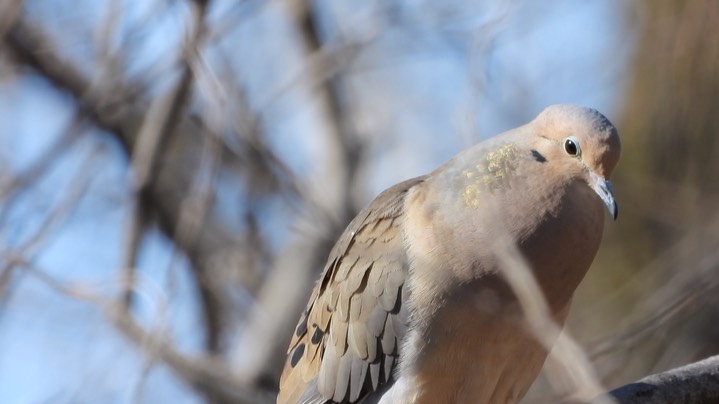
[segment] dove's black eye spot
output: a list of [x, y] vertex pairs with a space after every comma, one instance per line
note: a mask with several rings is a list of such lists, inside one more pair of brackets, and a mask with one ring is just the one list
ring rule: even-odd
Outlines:
[[540, 153], [536, 150], [532, 149], [531, 152], [531, 153], [533, 157], [537, 162], [544, 163], [547, 161], [545, 157]]
[[575, 136], [570, 136], [564, 140], [564, 148], [565, 152], [571, 156], [579, 157], [581, 154], [581, 149], [578, 141]]

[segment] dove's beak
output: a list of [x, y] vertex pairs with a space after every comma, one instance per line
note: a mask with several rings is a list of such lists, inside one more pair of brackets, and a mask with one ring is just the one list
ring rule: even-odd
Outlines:
[[618, 213], [618, 208], [615, 199], [611, 183], [603, 177], [592, 172], [590, 172], [590, 185], [603, 201], [614, 220], [616, 220]]

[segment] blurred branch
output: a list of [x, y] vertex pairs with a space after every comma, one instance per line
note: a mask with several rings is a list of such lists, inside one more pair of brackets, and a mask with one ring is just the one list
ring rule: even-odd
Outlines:
[[91, 154], [86, 163], [81, 165], [79, 171], [70, 182], [69, 188], [65, 190], [63, 196], [49, 212], [38, 226], [36, 231], [19, 246], [13, 247], [4, 247], [1, 255], [3, 263], [0, 267], [0, 304], [6, 300], [12, 278], [17, 267], [21, 263], [20, 258], [27, 259], [34, 256], [36, 252], [59, 225], [65, 222], [74, 211], [90, 185], [92, 178], [88, 173], [87, 167], [91, 165], [92, 160], [97, 155]]
[[[338, 234], [357, 212], [349, 197], [350, 191], [353, 187], [362, 149], [360, 144], [356, 142], [346, 116], [348, 112], [341, 93], [339, 79], [340, 69], [336, 66], [342, 66], [348, 62], [346, 58], [330, 58], [318, 34], [318, 27], [309, 2], [304, 0], [287, 0], [282, 2], [286, 16], [294, 26], [300, 40], [305, 70], [302, 75], [310, 84], [323, 121], [325, 135], [329, 143], [325, 156], [328, 167], [325, 171], [325, 177], [317, 179], [323, 183], [323, 200], [316, 204], [325, 210], [325, 224], [330, 224], [312, 235], [302, 234], [292, 240], [278, 256], [250, 314], [239, 347], [238, 360], [241, 373], [250, 380], [255, 380], [260, 384], [275, 388], [286, 357], [286, 350], [296, 319], [304, 305], [316, 275], [321, 269], [332, 244], [334, 235]], [[359, 47], [351, 47], [349, 54], [355, 54]]]
[[34, 163], [23, 171], [6, 177], [0, 178], [0, 201], [2, 204], [2, 209], [0, 212], [0, 225], [4, 222], [6, 216], [14, 203], [21, 194], [28, 186], [37, 181], [71, 148], [79, 137], [84, 125], [81, 117], [76, 116], [66, 128], [42, 154], [40, 157], [36, 158]]
[[609, 393], [620, 404], [665, 404], [682, 403], [689, 404], [712, 403], [719, 402], [719, 355], [695, 363], [646, 377], [638, 381], [613, 390]]
[[628, 274], [649, 269], [647, 274], [632, 281], [634, 289], [621, 300], [620, 312], [637, 301], [642, 303], [636, 313], [636, 325], [610, 342], [632, 350], [621, 350], [606, 358], [617, 371], [606, 374], [615, 381], [619, 372], [631, 378], [652, 372], [654, 368], [668, 368], [719, 353], [719, 327], [715, 320], [719, 314], [719, 300], [716, 293], [717, 255], [717, 229], [716, 202], [719, 198], [719, 182], [715, 179], [719, 168], [717, 132], [719, 128], [719, 34], [715, 27], [719, 14], [719, 3], [711, 0], [682, 1], [670, 0], [645, 0], [627, 6], [627, 26], [636, 31], [637, 44], [623, 100], [623, 117], [618, 126], [631, 135], [622, 139], [623, 154], [621, 168], [614, 179], [616, 188], [624, 191], [623, 219], [617, 222], [616, 233], [621, 235], [603, 247], [614, 259], [604, 267], [613, 272], [607, 275], [615, 285]]
[[[647, 265], [622, 287], [628, 291], [618, 290], [604, 298], [608, 300], [620, 300], [620, 292], [637, 294], [648, 286], [652, 293], [633, 310], [634, 314], [628, 325], [608, 336], [604, 336], [591, 344], [589, 350], [591, 358], [596, 361], [605, 356], [614, 363], [609, 366], [615, 369], [623, 367], [624, 361], [631, 360], [626, 353], [655, 336], [658, 331], [675, 328], [678, 322], [695, 316], [694, 312], [705, 310], [715, 297], [719, 282], [716, 277], [719, 270], [719, 252], [714, 247], [719, 227], [719, 215], [714, 214], [705, 217], [703, 226], [695, 228], [672, 245], [667, 247], [654, 261]], [[706, 206], [697, 205], [698, 209], [708, 212], [716, 205]], [[656, 287], [652, 286], [653, 281], [660, 284]], [[680, 266], [683, 270], [677, 271]], [[592, 310], [601, 310], [596, 307]], [[610, 370], [608, 374], [615, 373]]]
[[148, 354], [156, 357], [168, 365], [186, 382], [205, 395], [211, 402], [260, 404], [272, 402], [272, 395], [259, 393], [247, 388], [221, 360], [209, 356], [193, 357], [184, 355], [173, 349], [173, 344], [160, 336], [149, 333], [135, 322], [125, 309], [116, 305], [104, 305], [104, 313], [118, 329], [136, 344], [144, 349]]
[[641, 320], [632, 325], [622, 332], [615, 335], [607, 340], [598, 342], [591, 350], [592, 360], [619, 350], [626, 351], [637, 345], [645, 338], [651, 335], [659, 329], [666, 326], [673, 318], [681, 314], [686, 314], [690, 306], [695, 306], [701, 301], [709, 296], [716, 288], [715, 277], [697, 276], [696, 281], [688, 285], [684, 285], [680, 288], [676, 288], [677, 296], [662, 294], [668, 298], [662, 304], [657, 304], [652, 308], [644, 308], [639, 312], [653, 314], [642, 316]]
[[28, 273], [55, 291], [69, 297], [85, 301], [99, 308], [108, 319], [129, 339], [144, 350], [146, 354], [157, 358], [168, 365], [179, 377], [191, 386], [204, 394], [212, 403], [261, 404], [274, 402], [272, 394], [259, 392], [247, 387], [221, 360], [210, 356], [194, 356], [186, 355], [174, 349], [173, 344], [157, 332], [151, 332], [140, 326], [123, 306], [105, 299], [95, 294], [87, 288], [80, 286], [69, 286], [36, 267], [26, 260], [18, 259], [18, 264]]
[[[151, 188], [158, 169], [158, 151], [163, 148], [167, 139], [176, 126], [188, 101], [192, 82], [191, 60], [197, 51], [203, 29], [203, 23], [207, 2], [198, 2], [199, 7], [193, 11], [192, 31], [189, 37], [189, 42], [184, 48], [185, 57], [181, 67], [181, 77], [175, 87], [169, 92], [163, 96], [156, 97], [151, 104], [148, 112], [145, 116], [132, 152], [131, 174], [133, 197], [126, 235], [126, 246], [123, 261], [123, 282], [126, 286], [123, 296], [123, 304], [129, 309], [131, 302], [131, 293], [134, 283], [134, 272], [142, 230], [145, 221], [142, 204], [150, 198]], [[210, 349], [215, 351], [218, 338], [210, 338]], [[215, 331], [210, 327], [210, 335], [219, 335], [219, 331]], [[216, 324], [217, 320], [209, 320], [211, 326]]]
[[[138, 147], [138, 136], [145, 121], [146, 107], [143, 101], [134, 99], [135, 90], [127, 87], [108, 89], [113, 98], [108, 100], [107, 93], [99, 95], [78, 67], [58, 54], [50, 37], [20, 15], [4, 39], [4, 47], [19, 63], [30, 67], [55, 86], [72, 94], [76, 99], [80, 112], [90, 117], [98, 126], [111, 132], [121, 143], [129, 153]], [[160, 169], [149, 186], [144, 203], [156, 214], [161, 230], [171, 238], [176, 237], [175, 227], [179, 220], [183, 198], [187, 193], [198, 163], [196, 155], [201, 139], [197, 123], [187, 116], [179, 114], [181, 103], [174, 103], [165, 118], [167, 125], [159, 125], [169, 132], [173, 125], [175, 134], [164, 149]], [[183, 240], [172, 239], [186, 253], [192, 264], [201, 298], [207, 332], [207, 346], [212, 351], [219, 346], [222, 319], [229, 315], [223, 291], [214, 289], [206, 280], [210, 274], [223, 273], [232, 262], [221, 257], [233, 257], [233, 251], [241, 247], [241, 240], [232, 235], [216, 219], [208, 218], [202, 227], [200, 236], [193, 238], [194, 245], [183, 244]], [[180, 95], [189, 90], [187, 80], [189, 73], [187, 69], [180, 82], [186, 84], [176, 87], [176, 95]], [[252, 268], [243, 268], [247, 273], [245, 287], [252, 291], [256, 276], [251, 273]]]
[[6, 2], [0, 6], [0, 38], [4, 37], [7, 31], [12, 25], [14, 21], [21, 12], [24, 0], [11, 0]]
[[600, 394], [604, 389], [586, 355], [578, 344], [565, 332], [561, 328], [569, 307], [552, 310], [540, 287], [529, 265], [525, 260], [517, 245], [511, 239], [502, 225], [495, 225], [495, 242], [493, 248], [502, 270], [502, 276], [516, 296], [524, 315], [530, 332], [547, 351], [549, 355], [547, 359], [550, 380], [557, 391], [563, 394], [568, 394], [573, 399], [584, 399], [596, 397], [596, 404], [611, 404], [612, 400]]
[[[88, 115], [101, 127], [108, 130], [120, 132], [129, 128], [123, 126], [130, 122], [139, 127], [138, 115], [141, 111], [130, 111], [132, 104], [124, 105], [104, 105], [99, 100], [99, 95], [91, 93], [91, 84], [79, 68], [55, 52], [56, 47], [50, 37], [39, 27], [27, 21], [24, 15], [20, 15], [11, 26], [4, 38], [3, 44], [13, 58], [21, 64], [31, 67], [40, 75], [59, 88], [69, 92], [76, 97], [81, 112]], [[136, 127], [132, 127], [130, 132], [136, 132]], [[129, 120], [130, 115], [135, 119]]]

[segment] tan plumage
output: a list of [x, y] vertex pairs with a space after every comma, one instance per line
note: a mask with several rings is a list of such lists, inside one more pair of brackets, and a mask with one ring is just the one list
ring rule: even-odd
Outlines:
[[515, 402], [521, 398], [536, 376], [547, 354], [523, 323], [523, 315], [512, 292], [501, 276], [501, 266], [495, 253], [497, 236], [506, 234], [526, 258], [558, 323], [563, 324], [573, 293], [595, 256], [603, 229], [602, 200], [616, 217], [616, 205], [607, 179], [619, 159], [620, 145], [616, 129], [597, 111], [577, 106], [560, 105], [547, 108], [534, 121], [468, 149], [429, 175], [402, 182], [383, 192], [350, 223], [330, 254], [329, 260], [293, 335], [280, 384], [278, 403], [376, 402], [387, 403], [464, 403]]

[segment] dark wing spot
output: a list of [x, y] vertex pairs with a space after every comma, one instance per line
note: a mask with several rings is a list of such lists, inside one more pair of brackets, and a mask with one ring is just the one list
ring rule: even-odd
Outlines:
[[319, 327], [315, 326], [315, 330], [312, 336], [311, 340], [312, 344], [316, 344], [315, 345], [320, 343], [324, 334], [324, 333]]
[[305, 348], [305, 344], [299, 344], [293, 353], [292, 356], [290, 364], [294, 368], [302, 357], [304, 353]]
[[547, 161], [545, 157], [540, 153], [536, 150], [532, 149], [534, 150], [531, 150], [531, 153], [535, 160], [541, 163], [545, 163]]

